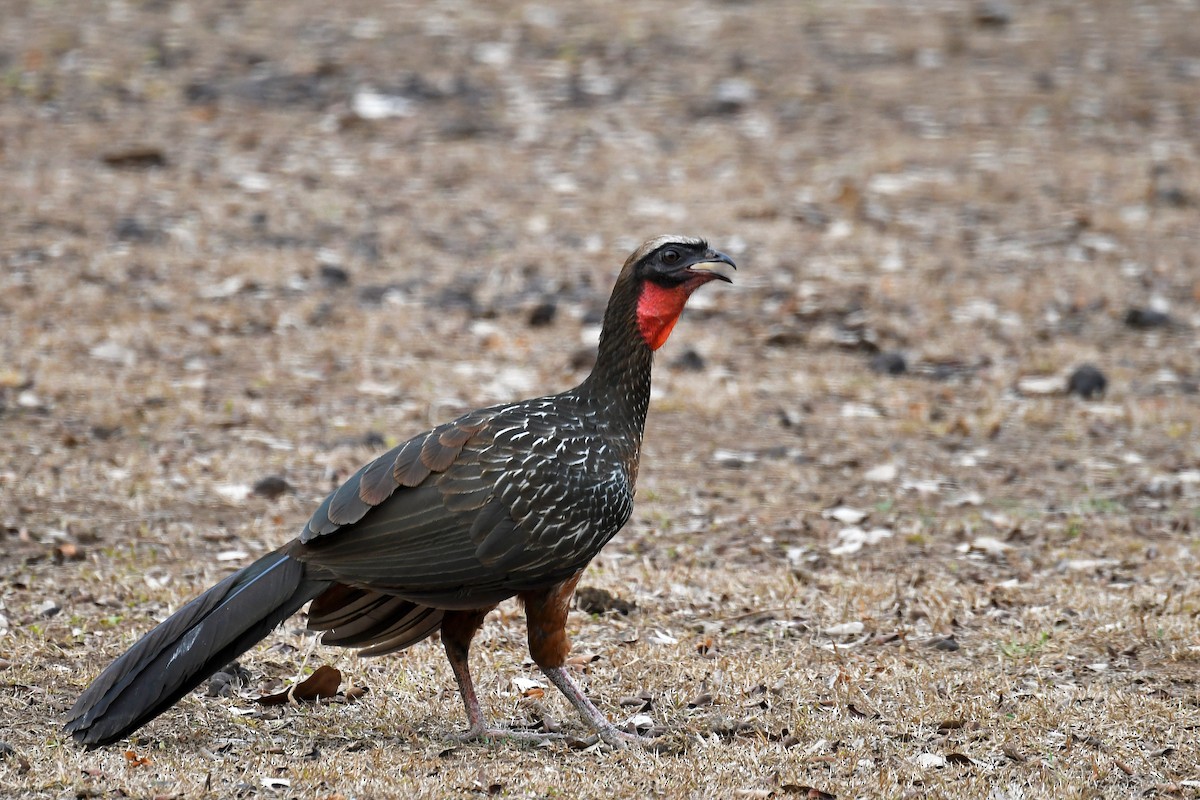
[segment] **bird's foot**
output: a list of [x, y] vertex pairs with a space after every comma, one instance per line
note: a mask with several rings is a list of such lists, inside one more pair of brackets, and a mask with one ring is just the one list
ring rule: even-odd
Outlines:
[[602, 742], [618, 750], [625, 749], [631, 745], [654, 749], [661, 741], [660, 737], [663, 731], [659, 729], [650, 729], [647, 735], [622, 730], [611, 724], [599, 727], [596, 733], [591, 736], [579, 741], [579, 746], [583, 748], [590, 747]]
[[556, 733], [483, 726], [482, 723], [455, 734], [453, 738], [462, 743], [481, 741], [510, 741], [528, 744], [541, 744], [546, 742], [562, 740], [566, 738], [562, 733]]

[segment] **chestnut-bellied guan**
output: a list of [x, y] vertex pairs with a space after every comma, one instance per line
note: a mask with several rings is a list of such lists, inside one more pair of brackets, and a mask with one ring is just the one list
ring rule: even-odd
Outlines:
[[469, 727], [462, 737], [542, 738], [545, 734], [488, 728], [484, 722], [468, 668], [468, 648], [486, 615], [502, 601], [517, 595], [525, 605], [530, 655], [602, 739], [615, 747], [641, 737], [616, 729], [586, 696], [564, 667], [570, 645], [565, 629], [569, 601], [585, 567], [630, 518], [650, 389], [653, 352], [664, 344], [691, 293], [712, 279], [730, 280], [716, 269], [734, 262], [699, 239], [665, 235], [645, 242], [625, 261], [606, 309], [595, 366], [581, 385], [560, 394], [474, 411], [406, 441], [363, 467], [324, 500], [297, 537], [194, 598], [142, 638], [97, 677], [71, 708], [65, 728], [81, 743], [94, 748], [123, 738], [166, 710], [205, 679], [255, 644], [310, 600], [308, 628], [321, 631], [324, 644], [361, 648], [364, 656], [399, 651], [439, 631], [466, 708]]

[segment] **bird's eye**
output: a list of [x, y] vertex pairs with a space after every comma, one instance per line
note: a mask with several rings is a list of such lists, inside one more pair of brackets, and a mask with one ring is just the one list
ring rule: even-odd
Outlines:
[[680, 261], [681, 257], [679, 251], [672, 249], [668, 249], [663, 252], [661, 258], [664, 264], [669, 265], [675, 265]]

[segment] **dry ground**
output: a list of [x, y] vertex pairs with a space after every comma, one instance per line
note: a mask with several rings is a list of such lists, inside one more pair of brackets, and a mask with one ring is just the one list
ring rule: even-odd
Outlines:
[[[0, 16], [0, 720], [0, 783], [12, 796], [263, 797], [738, 797], [793, 796], [978, 798], [1200, 796], [1200, 401], [1200, 28], [1197, 2], [743, 2], [505, 3], [7, 2]], [[670, 731], [660, 753], [450, 744], [464, 717], [438, 646], [371, 661], [309, 646], [300, 616], [244, 659], [252, 681], [232, 698], [189, 697], [124, 746], [84, 753], [60, 735], [60, 717], [86, 682], [157, 619], [220, 576], [292, 536], [322, 495], [378, 450], [472, 406], [566, 387], [583, 376], [597, 312], [624, 254], [643, 237], [671, 230], [705, 235], [742, 264], [736, 284], [706, 288], [660, 356], [635, 518], [583, 581], [637, 604], [631, 614], [575, 612], [570, 625], [592, 695], [611, 717], [646, 713]], [[559, 697], [522, 698], [513, 679], [539, 677], [525, 655], [520, 609], [505, 606], [479, 639], [473, 658], [488, 711], [514, 724], [546, 716], [582, 734]], [[251, 699], [324, 662], [370, 692], [357, 701], [259, 710]], [[1107, 394], [1087, 400], [1052, 389], [1085, 361], [1107, 374]], [[903, 353], [910, 369], [895, 377], [869, 368], [876, 351]], [[246, 492], [265, 476], [283, 476], [293, 489], [274, 500]]]

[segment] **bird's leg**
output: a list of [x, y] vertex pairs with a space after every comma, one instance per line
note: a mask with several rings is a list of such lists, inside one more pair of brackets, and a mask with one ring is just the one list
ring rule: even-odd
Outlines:
[[525, 592], [520, 595], [526, 609], [530, 653], [543, 672], [575, 708], [585, 722], [595, 731], [597, 737], [612, 746], [622, 748], [628, 743], [649, 744], [654, 739], [623, 731], [614, 726], [590, 700], [564, 667], [571, 646], [565, 630], [571, 596], [583, 572], [579, 572], [570, 578], [545, 590]]
[[462, 611], [448, 611], [444, 613], [441, 631], [443, 644], [462, 697], [468, 720], [468, 729], [458, 734], [457, 738], [464, 742], [487, 738], [499, 738], [531, 742], [540, 742], [550, 738], [562, 738], [557, 735], [527, 731], [517, 731], [488, 727], [484, 722], [480, 704], [474, 689], [468, 663], [468, 654], [471, 641], [481, 626], [487, 614], [494, 609], [494, 605], [483, 609]]

